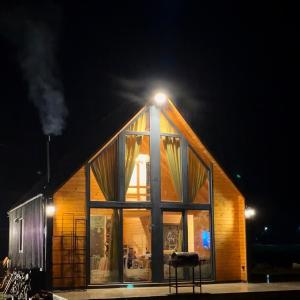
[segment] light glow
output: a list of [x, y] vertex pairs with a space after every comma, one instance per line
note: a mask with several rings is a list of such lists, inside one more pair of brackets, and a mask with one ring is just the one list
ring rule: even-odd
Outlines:
[[248, 207], [245, 209], [245, 217], [246, 219], [250, 219], [254, 217], [256, 214], [256, 213], [255, 209]]
[[56, 210], [54, 205], [47, 205], [46, 208], [46, 216], [49, 217], [53, 217], [55, 213]]
[[154, 97], [154, 101], [155, 99], [156, 104], [160, 106], [165, 104], [167, 100], [167, 98], [166, 94], [159, 92], [161, 93], [157, 93]]

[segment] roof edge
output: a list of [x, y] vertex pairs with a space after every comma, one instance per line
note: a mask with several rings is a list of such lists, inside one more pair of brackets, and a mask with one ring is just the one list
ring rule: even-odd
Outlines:
[[23, 206], [24, 206], [34, 200], [44, 195], [41, 193], [29, 199], [13, 208], [8, 211], [7, 214], [8, 214], [17, 209]]

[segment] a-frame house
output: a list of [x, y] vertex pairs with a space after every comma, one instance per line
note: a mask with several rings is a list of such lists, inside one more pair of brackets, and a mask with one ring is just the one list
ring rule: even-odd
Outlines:
[[[170, 100], [161, 105], [147, 104], [126, 122], [120, 125], [120, 120], [114, 119], [114, 134], [101, 139], [97, 149], [74, 163], [72, 173], [62, 176], [63, 171], [57, 172], [55, 183], [45, 191], [43, 184], [35, 188], [33, 192], [24, 198], [23, 202], [9, 211], [10, 225], [9, 254], [12, 260], [12, 266], [22, 268], [39, 268], [48, 274], [52, 288], [69, 288], [108, 285], [117, 286], [130, 282], [136, 284], [161, 283], [168, 280], [168, 261], [171, 253], [175, 251], [196, 251], [202, 259], [202, 277], [208, 281], [247, 281], [245, 222], [244, 214], [245, 204], [244, 198]], [[179, 271], [178, 276], [182, 279], [188, 279], [190, 275], [188, 271]], [[54, 205], [53, 216], [46, 215], [46, 206]], [[85, 145], [80, 144], [77, 149], [83, 156]]]

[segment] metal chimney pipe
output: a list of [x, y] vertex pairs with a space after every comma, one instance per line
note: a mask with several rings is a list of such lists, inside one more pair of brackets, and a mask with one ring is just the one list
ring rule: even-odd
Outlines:
[[50, 135], [46, 136], [48, 137], [47, 140], [46, 144], [47, 146], [47, 182], [49, 185], [50, 181], [50, 174], [51, 176], [50, 169], [50, 144], [51, 138], [50, 140]]

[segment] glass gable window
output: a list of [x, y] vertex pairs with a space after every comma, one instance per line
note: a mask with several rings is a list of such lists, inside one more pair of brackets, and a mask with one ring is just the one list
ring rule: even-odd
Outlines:
[[[103, 202], [90, 202], [90, 276], [88, 284], [102, 284], [122, 282], [128, 283], [167, 280], [169, 276], [169, 260], [172, 253], [176, 251], [184, 251], [197, 252], [203, 261], [202, 268], [202, 276], [206, 279], [212, 279], [212, 227], [210, 223], [212, 211], [210, 203], [210, 181], [211, 171], [201, 159], [200, 153], [193, 151], [189, 143], [194, 144], [187, 135], [181, 135], [178, 129], [180, 124], [163, 108], [155, 107], [147, 107], [128, 124], [119, 135], [94, 158], [89, 161], [90, 169], [89, 175], [90, 181], [90, 200]], [[191, 280], [191, 275], [188, 268], [179, 268], [177, 276], [181, 280]], [[171, 268], [171, 276], [175, 277], [175, 269]], [[194, 272], [199, 272], [197, 267]]]
[[116, 282], [119, 278], [118, 254], [119, 244], [119, 215], [117, 209], [104, 209], [92, 208], [90, 212], [90, 280], [91, 284], [99, 284], [109, 282]]
[[162, 133], [177, 134], [177, 133], [175, 129], [170, 123], [166, 117], [165, 117], [163, 113], [160, 113], [160, 132]]
[[123, 263], [124, 281], [151, 281], [151, 211], [144, 209], [123, 209]]
[[150, 201], [150, 147], [149, 136], [141, 135], [126, 135], [125, 140], [125, 181], [126, 201]]
[[180, 138], [176, 137], [162, 136], [160, 139], [160, 147], [161, 161], [160, 165], [161, 173], [161, 200], [164, 201], [177, 202], [182, 201], [182, 178], [181, 157], [181, 153]]
[[108, 145], [91, 163], [90, 182], [91, 201], [117, 201], [117, 140]]
[[209, 203], [209, 172], [205, 165], [201, 161], [196, 155], [190, 147], [188, 150], [188, 183], [189, 197], [192, 203], [196, 203], [205, 204]]
[[150, 124], [149, 111], [147, 110], [138, 117], [127, 129], [127, 131], [140, 132], [145, 132], [150, 130]]

